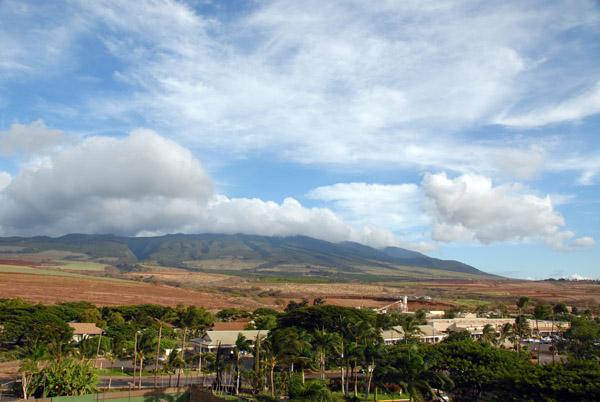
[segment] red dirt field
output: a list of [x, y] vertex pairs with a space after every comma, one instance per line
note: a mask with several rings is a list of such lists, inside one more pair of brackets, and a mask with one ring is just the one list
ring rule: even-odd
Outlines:
[[168, 286], [133, 282], [124, 282], [74, 278], [45, 275], [36, 275], [16, 273], [0, 273], [0, 298], [20, 298], [28, 302], [50, 304], [77, 301], [86, 301], [98, 306], [111, 306], [141, 304], [148, 303], [174, 307], [180, 303], [191, 305], [202, 306], [211, 311], [216, 311], [233, 307], [251, 309], [266, 305], [249, 298], [228, 297], [222, 294], [205, 293]]
[[124, 275], [132, 281], [110, 281], [93, 278], [76, 278], [24, 273], [0, 273], [0, 298], [21, 298], [29, 302], [49, 304], [73, 301], [87, 301], [98, 306], [111, 306], [148, 303], [174, 307], [179, 304], [202, 306], [213, 312], [232, 307], [253, 310], [259, 307], [266, 307], [282, 310], [291, 299], [299, 301], [306, 297], [310, 302], [317, 297], [323, 297], [327, 304], [355, 307], [380, 307], [390, 303], [397, 295], [418, 296], [431, 296], [433, 300], [409, 299], [409, 310], [445, 310], [455, 306], [454, 302], [474, 307], [480, 302], [496, 303], [503, 302], [511, 309], [515, 309], [515, 300], [521, 296], [528, 296], [535, 302], [553, 303], [560, 301], [579, 307], [596, 307], [600, 305], [600, 284], [593, 282], [550, 281], [542, 282], [507, 280], [473, 281], [465, 280], [453, 280], [414, 282], [407, 284], [375, 283], [329, 283], [325, 284], [263, 283], [251, 279], [219, 274], [195, 273], [173, 270]]

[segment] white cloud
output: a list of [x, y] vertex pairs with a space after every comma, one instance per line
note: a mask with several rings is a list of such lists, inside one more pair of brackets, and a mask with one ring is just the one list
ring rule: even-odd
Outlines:
[[11, 175], [7, 172], [0, 172], [0, 191], [1, 191], [10, 184], [11, 180], [12, 180]]
[[[126, 119], [132, 113], [142, 111], [152, 126], [173, 132], [178, 141], [189, 146], [231, 151], [246, 154], [257, 150], [302, 163], [387, 163], [468, 172], [474, 164], [479, 172], [494, 169], [494, 151], [457, 134], [462, 128], [494, 122], [499, 109], [517, 103], [530, 93], [546, 87], [529, 77], [533, 72], [547, 68], [542, 59], [555, 57], [555, 52], [570, 50], [552, 39], [561, 32], [575, 27], [585, 30], [595, 26], [588, 16], [594, 14], [592, 5], [556, 4], [552, 7], [516, 2], [503, 3], [501, 7], [478, 2], [434, 3], [426, 7], [418, 2], [376, 2], [366, 7], [363, 2], [273, 2], [252, 4], [236, 17], [225, 20], [199, 14], [182, 3], [133, 2], [80, 2], [85, 19], [108, 29], [99, 36], [112, 56], [121, 61], [123, 66], [114, 76], [133, 88], [130, 96], [91, 98], [88, 104], [91, 113], [100, 118]], [[532, 175], [542, 163], [539, 157], [513, 172], [519, 178]], [[506, 169], [517, 155], [508, 155], [498, 163]], [[588, 84], [583, 74], [570, 80]]]
[[563, 241], [575, 235], [569, 231], [560, 232], [560, 227], [565, 225], [564, 219], [558, 211], [554, 210], [550, 197], [541, 198], [528, 192], [526, 188], [517, 184], [504, 184], [494, 187], [490, 178], [474, 174], [466, 174], [451, 180], [445, 173], [438, 174], [426, 174], [422, 183], [425, 193], [424, 210], [432, 215], [432, 239], [447, 242], [459, 240], [466, 241], [476, 240], [486, 244], [496, 242], [538, 237], [554, 248], [563, 249]]
[[72, 147], [56, 151], [40, 163], [30, 164], [20, 171], [0, 194], [0, 223], [4, 233], [47, 234], [65, 233], [73, 231], [135, 233], [142, 224], [158, 228], [168, 228], [188, 221], [189, 214], [186, 210], [189, 204], [208, 199], [212, 194], [210, 179], [188, 150], [150, 131], [139, 129], [122, 139], [103, 137], [91, 137]]
[[[229, 198], [213, 193], [211, 179], [190, 151], [150, 130], [137, 129], [124, 138], [90, 137], [78, 143], [53, 150], [46, 159], [27, 165], [13, 179], [5, 172], [0, 173], [0, 232], [4, 235], [58, 235], [75, 232], [92, 233], [112, 233], [124, 235], [182, 233], [242, 233], [272, 236], [304, 235], [334, 242], [352, 241], [376, 247], [393, 246], [405, 246], [419, 250], [431, 249], [431, 245], [423, 243], [409, 243], [400, 239], [389, 230], [372, 225], [352, 226], [327, 208], [305, 208], [295, 199], [287, 198], [281, 204], [257, 199]], [[415, 190], [409, 186], [404, 191], [411, 192]]]
[[577, 121], [589, 116], [600, 113], [600, 82], [597, 82], [592, 89], [561, 102], [555, 105], [546, 106], [523, 115], [511, 117], [503, 117], [498, 119], [497, 123], [505, 125], [526, 128], [538, 127], [554, 123], [559, 123], [571, 121]]
[[582, 237], [576, 239], [570, 243], [571, 246], [578, 247], [588, 247], [593, 246], [596, 244], [595, 240], [591, 237]]
[[422, 228], [428, 224], [428, 218], [419, 209], [422, 193], [418, 186], [414, 184], [389, 185], [361, 183], [338, 183], [333, 185], [319, 187], [312, 190], [307, 194], [308, 198], [327, 202], [331, 209], [339, 216], [356, 227], [371, 227], [384, 228], [395, 233], [399, 233], [403, 240], [401, 242], [397, 240], [395, 245], [417, 251], [427, 251], [438, 250], [437, 246], [426, 241], [419, 241], [419, 237], [414, 233], [416, 229]]
[[425, 224], [428, 219], [418, 210], [422, 195], [417, 185], [413, 184], [388, 185], [360, 183], [338, 183], [333, 185], [315, 188], [308, 193], [307, 197], [317, 200], [321, 200], [333, 204], [332, 208], [341, 216], [350, 221], [361, 225], [368, 224], [384, 227], [394, 231], [400, 231]]
[[501, 171], [504, 172], [507, 177], [514, 179], [530, 179], [535, 177], [536, 173], [540, 171], [543, 166], [545, 157], [545, 150], [539, 147], [532, 147], [531, 149], [527, 150], [510, 149], [498, 152], [497, 157], [497, 164]]
[[18, 154], [26, 160], [32, 157], [48, 151], [52, 148], [63, 143], [63, 131], [54, 129], [48, 129], [42, 120], [38, 120], [28, 125], [18, 124], [12, 124], [10, 130], [4, 131], [0, 131], [0, 149], [3, 154], [10, 156]]

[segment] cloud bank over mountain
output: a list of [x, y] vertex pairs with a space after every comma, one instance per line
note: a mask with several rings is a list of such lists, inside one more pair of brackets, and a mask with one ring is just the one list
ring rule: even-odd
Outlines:
[[[0, 193], [0, 218], [2, 235], [14, 234], [31, 235], [39, 234], [58, 235], [75, 232], [96, 233], [111, 233], [130, 236], [172, 233], [240, 233], [273, 236], [304, 235], [334, 242], [352, 241], [376, 247], [397, 246], [427, 252], [437, 247], [434, 243], [411, 242], [393, 233], [390, 227], [413, 227], [424, 222], [427, 214], [433, 218], [432, 240], [444, 242], [477, 240], [484, 243], [536, 236], [561, 249], [563, 239], [573, 237], [573, 233], [558, 231], [565, 223], [563, 217], [553, 209], [550, 197], [539, 198], [517, 185], [492, 186], [491, 179], [477, 175], [464, 175], [452, 180], [444, 174], [425, 174], [422, 190], [415, 184], [391, 185], [370, 185], [363, 183], [342, 183], [313, 189], [308, 197], [332, 202], [339, 215], [328, 208], [305, 208], [296, 199], [287, 197], [281, 204], [258, 199], [231, 198], [215, 193], [211, 179], [201, 164], [188, 149], [147, 129], [136, 129], [127, 136], [119, 138], [100, 136], [89, 137], [77, 143], [59, 142], [61, 132], [45, 127], [42, 121], [27, 126], [15, 125], [2, 137], [5, 153], [20, 151], [30, 159], [37, 153], [13, 179], [6, 178]], [[577, 246], [593, 245], [593, 238], [579, 238], [572, 243]], [[40, 138], [46, 138], [52, 147], [30, 145]], [[426, 215], [418, 213], [419, 204]], [[376, 215], [387, 219], [378, 222]]]

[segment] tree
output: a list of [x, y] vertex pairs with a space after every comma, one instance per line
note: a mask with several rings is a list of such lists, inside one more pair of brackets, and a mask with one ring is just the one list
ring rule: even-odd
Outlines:
[[368, 402], [369, 398], [369, 392], [373, 377], [373, 372], [377, 366], [376, 362], [380, 361], [385, 355], [385, 351], [381, 343], [374, 344], [370, 343], [371, 344], [367, 344], [364, 350], [364, 358], [367, 365], [366, 372], [367, 378], [365, 382], [365, 402]]
[[98, 382], [98, 377], [90, 363], [68, 358], [64, 358], [57, 361], [53, 361], [40, 372], [36, 374], [33, 380], [35, 388], [34, 392], [37, 397], [50, 396], [50, 397], [63, 396], [83, 395], [98, 392], [97, 384]]
[[481, 341], [486, 343], [490, 345], [497, 345], [498, 343], [498, 339], [496, 331], [494, 327], [490, 324], [486, 324], [483, 329], [482, 334]]
[[423, 310], [420, 309], [416, 311], [414, 315], [416, 321], [418, 325], [423, 325], [426, 323], [427, 319], [427, 313]]
[[404, 338], [404, 343], [407, 344], [411, 340], [418, 334], [422, 334], [423, 333], [419, 327], [418, 327], [416, 318], [413, 316], [406, 316], [401, 324], [403, 332]]
[[291, 328], [277, 329], [272, 331], [264, 342], [262, 342], [263, 347], [261, 352], [263, 356], [263, 360], [269, 370], [271, 396], [275, 396], [274, 370], [277, 365], [290, 364], [298, 358], [301, 343], [298, 338], [298, 329], [289, 327]]
[[[536, 328], [536, 335], [539, 341], [540, 337], [539, 326], [539, 320], [547, 319], [550, 315], [550, 309], [548, 306], [541, 304], [537, 304], [534, 309], [533, 314], [535, 320]], [[537, 344], [537, 360], [539, 365], [540, 357], [540, 349], [541, 343], [539, 342]]]
[[595, 402], [600, 400], [600, 363], [593, 361], [587, 361], [571, 360], [567, 362], [560, 362], [554, 365], [549, 364], [539, 365], [529, 365], [518, 366], [502, 375], [497, 376], [493, 392], [497, 400], [518, 402], [557, 401]]
[[499, 344], [501, 348], [504, 348], [504, 344], [506, 340], [509, 340], [514, 343], [514, 326], [510, 323], [505, 323], [502, 327], [500, 331], [500, 335], [498, 340], [498, 344]]
[[285, 312], [289, 312], [299, 308], [308, 306], [308, 299], [302, 299], [302, 301], [301, 302], [297, 302], [293, 300], [290, 300], [290, 301], [284, 310]]
[[107, 342], [107, 347], [104, 352], [104, 356], [109, 360], [110, 364], [110, 374], [108, 386], [108, 390], [112, 389], [111, 388], [112, 379], [114, 363], [117, 359], [124, 357], [124, 353], [125, 347], [122, 341], [109, 338], [104, 338], [109, 340]]
[[57, 361], [61, 360], [69, 355], [73, 349], [72, 330], [70, 331], [58, 331], [53, 333], [50, 337], [48, 344], [48, 353], [50, 357]]
[[295, 375], [290, 379], [289, 388], [289, 396], [291, 401], [304, 402], [312, 402], [316, 401], [325, 402], [332, 402], [338, 400], [338, 399], [334, 397], [324, 381], [320, 380], [316, 380], [310, 381], [304, 384], [299, 376]]
[[436, 397], [434, 389], [448, 389], [452, 387], [452, 382], [447, 375], [440, 371], [434, 369], [434, 364], [437, 360], [436, 356], [431, 353], [420, 353], [417, 343], [409, 345], [400, 345], [388, 350], [387, 362], [382, 366], [377, 367], [374, 374], [377, 382], [383, 387], [388, 388], [390, 384], [395, 384], [401, 388], [404, 392], [408, 392], [410, 401], [422, 402]]
[[143, 365], [144, 359], [145, 359], [151, 356], [155, 353], [155, 341], [150, 334], [143, 334], [137, 338], [137, 342], [136, 349], [137, 357], [139, 361], [139, 380], [138, 389], [141, 389], [142, 379]]
[[176, 372], [178, 372], [180, 367], [184, 365], [185, 363], [181, 357], [181, 353], [177, 350], [173, 350], [168, 356], [163, 367], [165, 371], [169, 374], [169, 387], [172, 387], [172, 375]]
[[240, 371], [240, 360], [242, 352], [248, 352], [250, 349], [251, 341], [247, 339], [242, 333], [238, 333], [238, 334], [233, 351], [234, 355], [235, 362], [236, 388], [235, 392], [237, 396], [239, 393]]
[[445, 372], [453, 382], [454, 402], [477, 402], [483, 393], [494, 391], [499, 380], [506, 373], [517, 367], [532, 366], [523, 355], [507, 350], [495, 348], [483, 342], [476, 342], [469, 339], [454, 341], [445, 341], [431, 347], [439, 354], [439, 359], [436, 364], [436, 369]]
[[340, 336], [336, 333], [329, 333], [323, 330], [316, 330], [312, 335], [312, 344], [316, 351], [319, 358], [319, 364], [321, 376], [321, 380], [325, 380], [325, 369], [326, 355], [330, 352], [337, 354], [340, 353], [341, 343]]
[[552, 346], [552, 361], [554, 364], [555, 356], [555, 345], [554, 330], [556, 318], [557, 314], [561, 316], [567, 313], [568, 313], [568, 309], [565, 303], [561, 302], [557, 302], [552, 308], [552, 325], [551, 329], [552, 341], [551, 348]]
[[213, 320], [212, 315], [202, 307], [200, 308], [193, 306], [189, 306], [185, 309], [181, 308], [177, 309], [177, 322], [183, 333], [182, 342], [182, 350], [185, 354], [185, 344], [187, 332], [191, 330], [194, 332], [204, 328], [211, 324]]
[[528, 296], [523, 296], [516, 300], [516, 305], [518, 309], [518, 324], [517, 329], [518, 327], [519, 340], [517, 344], [517, 350], [520, 351], [520, 347], [521, 339], [523, 335], [523, 330], [524, 326], [522, 316], [522, 311], [530, 304], [531, 300]]
[[565, 332], [564, 336], [567, 340], [567, 349], [576, 359], [587, 360], [594, 360], [600, 357], [600, 348], [597, 343], [600, 338], [600, 325], [597, 321], [580, 317], [575, 317], [572, 321], [569, 329]]

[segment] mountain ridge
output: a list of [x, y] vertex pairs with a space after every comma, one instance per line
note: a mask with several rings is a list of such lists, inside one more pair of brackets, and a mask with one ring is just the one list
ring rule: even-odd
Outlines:
[[395, 247], [387, 247], [381, 250], [353, 242], [333, 243], [301, 235], [280, 237], [239, 234], [171, 234], [153, 237], [125, 237], [109, 234], [69, 234], [55, 238], [45, 236], [0, 238], [0, 246], [16, 246], [39, 251], [54, 249], [82, 253], [94, 259], [111, 258], [124, 262], [148, 263], [153, 262], [161, 266], [179, 268], [194, 271], [237, 271], [241, 274], [264, 275], [290, 275], [359, 278], [396, 276], [408, 279], [416, 275], [434, 278], [439, 277], [496, 277], [469, 265], [456, 261], [436, 259], [417, 252]]

